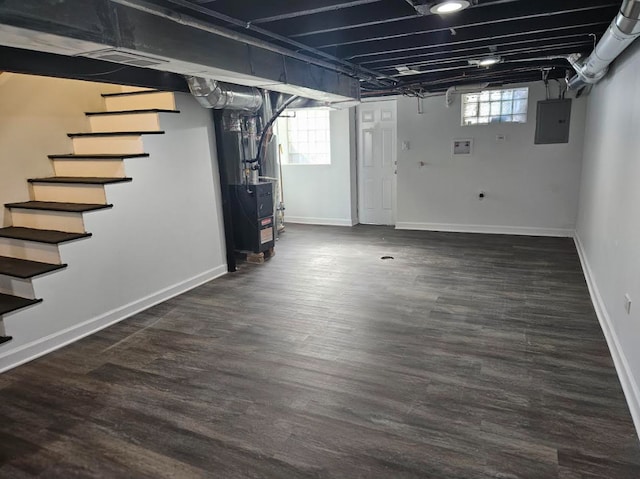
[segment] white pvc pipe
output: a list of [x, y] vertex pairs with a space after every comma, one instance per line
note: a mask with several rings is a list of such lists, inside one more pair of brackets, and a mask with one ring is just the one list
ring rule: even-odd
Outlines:
[[451, 87], [447, 90], [445, 95], [446, 105], [449, 109], [453, 105], [454, 101], [454, 94], [461, 93], [473, 93], [484, 89], [488, 87], [489, 83], [482, 83], [482, 84], [455, 86]]

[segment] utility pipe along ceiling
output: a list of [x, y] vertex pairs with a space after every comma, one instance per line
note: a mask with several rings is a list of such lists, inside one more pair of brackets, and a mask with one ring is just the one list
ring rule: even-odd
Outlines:
[[[46, 32], [53, 23], [61, 28], [47, 33], [69, 35], [71, 19], [79, 9], [86, 20], [96, 16], [84, 11], [90, 8], [98, 9], [96, 24], [103, 27], [110, 22], [122, 29], [106, 42], [118, 50], [177, 58], [170, 39], [181, 34], [180, 54], [188, 58], [188, 63], [208, 66], [202, 75], [180, 66], [168, 71], [276, 90], [323, 100], [324, 96], [307, 94], [313, 91], [328, 91], [327, 100], [358, 98], [348, 79], [360, 86], [362, 96], [393, 94], [423, 95], [474, 84], [499, 85], [548, 79], [571, 79], [578, 70], [582, 85], [595, 76], [584, 63], [622, 9], [635, 12], [638, 0], [396, 0], [115, 0], [42, 0], [5, 0], [0, 7], [0, 21], [21, 32], [24, 27]], [[214, 62], [231, 65], [223, 72], [231, 72], [241, 58], [244, 62], [241, 75], [215, 76]], [[160, 50], [154, 43], [158, 21], [164, 30], [175, 29], [176, 34], [164, 32]], [[201, 40], [186, 48], [187, 35], [195, 28]], [[103, 44], [91, 31], [74, 37]], [[271, 80], [274, 85], [291, 84], [287, 76], [296, 79], [297, 90], [282, 86], [269, 88]], [[64, 7], [68, 10], [61, 18], [54, 18]], [[266, 80], [252, 82], [252, 75]], [[25, 48], [19, 41], [10, 45]], [[72, 53], [89, 56], [85, 51]], [[162, 70], [162, 65], [148, 67]], [[136, 26], [139, 17], [144, 24]], [[600, 49], [608, 54], [611, 48]]]

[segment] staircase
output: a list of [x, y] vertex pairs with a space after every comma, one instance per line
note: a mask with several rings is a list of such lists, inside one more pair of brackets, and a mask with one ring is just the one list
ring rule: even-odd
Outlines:
[[35, 305], [45, 300], [36, 297], [32, 280], [39, 276], [62, 270], [68, 266], [62, 261], [59, 245], [89, 238], [92, 233], [85, 231], [84, 216], [112, 208], [107, 199], [108, 185], [131, 182], [132, 178], [126, 176], [125, 167], [126, 160], [148, 157], [143, 148], [142, 136], [164, 134], [160, 125], [161, 114], [178, 114], [173, 93], [142, 89], [129, 89], [123, 93], [103, 94], [105, 111], [87, 113], [90, 132], [68, 133], [74, 153], [48, 155], [54, 166], [55, 177], [29, 179], [32, 200], [4, 205], [10, 211], [12, 226], [0, 228], [0, 345], [11, 340], [4, 330], [4, 316]]

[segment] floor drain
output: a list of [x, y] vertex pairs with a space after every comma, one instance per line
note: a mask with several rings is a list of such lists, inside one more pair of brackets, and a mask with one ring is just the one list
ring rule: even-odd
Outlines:
[[395, 258], [391, 256], [383, 256], [382, 255], [381, 260], [392, 260]]

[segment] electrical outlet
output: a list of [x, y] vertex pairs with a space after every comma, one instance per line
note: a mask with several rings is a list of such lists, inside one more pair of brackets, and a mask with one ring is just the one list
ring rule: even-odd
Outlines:
[[628, 315], [632, 314], [631, 313], [632, 302], [631, 298], [629, 294], [625, 294], [625, 310]]
[[410, 149], [410, 142], [405, 140], [406, 141], [402, 141], [401, 146], [401, 150], [404, 151], [409, 151]]

